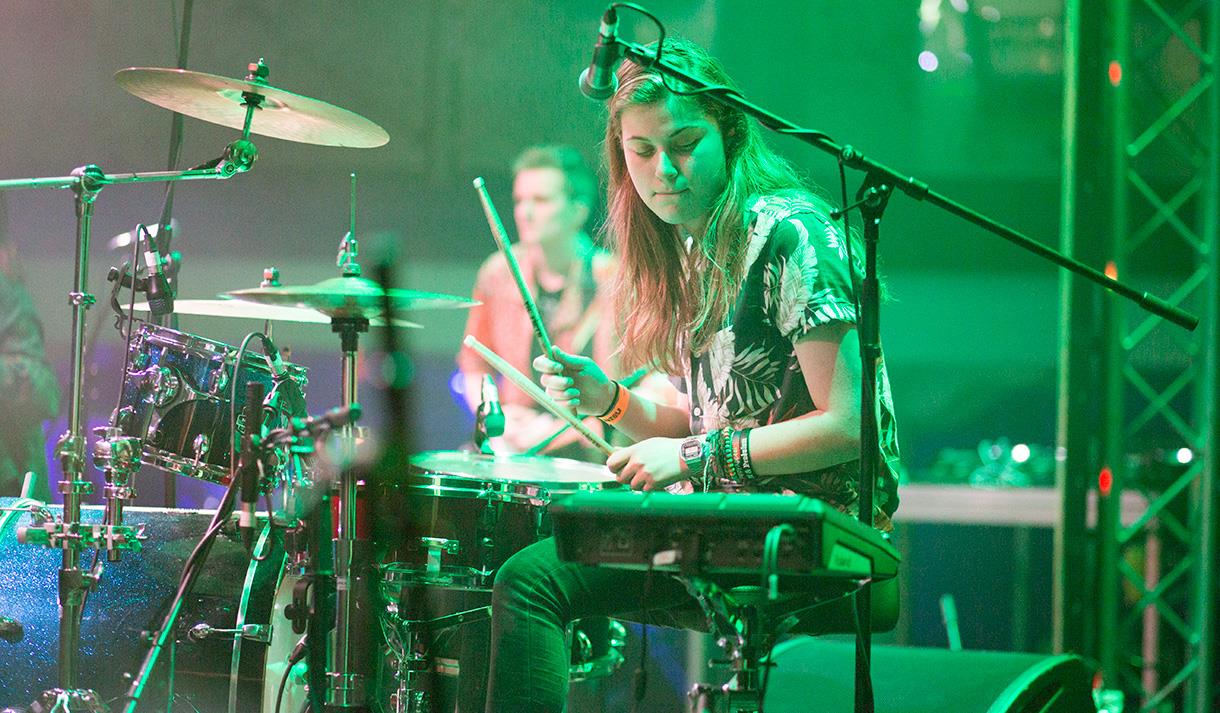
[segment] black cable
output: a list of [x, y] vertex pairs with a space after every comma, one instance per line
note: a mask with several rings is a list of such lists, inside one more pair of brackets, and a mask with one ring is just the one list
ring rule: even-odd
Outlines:
[[287, 682], [290, 676], [292, 669], [295, 664], [290, 660], [289, 660], [279, 684], [276, 698], [275, 713], [281, 713], [282, 702], [286, 687]]
[[[170, 225], [176, 181], [168, 181], [166, 187], [160, 219], [157, 247], [159, 253], [168, 254], [172, 232]], [[185, 70], [188, 59], [193, 8], [193, 0], [184, 0], [183, 7], [182, 23], [180, 31], [174, 34], [177, 53], [177, 68]], [[172, 171], [176, 169], [183, 140], [184, 115], [173, 111], [171, 121], [170, 147], [166, 170]], [[172, 20], [177, 21], [174, 0], [170, 0]]]
[[769, 601], [777, 597], [778, 587], [779, 565], [779, 552], [784, 534], [795, 535], [797, 530], [789, 523], [781, 523], [769, 529], [764, 539], [762, 563], [762, 587], [767, 593]]
[[[144, 224], [138, 224], [132, 235], [131, 276], [132, 283], [126, 316], [121, 312], [116, 319], [116, 328], [123, 334], [122, 323], [126, 320], [125, 347], [123, 353], [124, 364], [120, 380], [120, 385], [115, 408], [116, 416], [120, 411], [124, 394], [123, 387], [129, 375], [131, 362], [130, 355], [132, 336], [134, 329], [134, 309], [139, 258], [138, 252], [142, 231], [151, 241], [151, 235]], [[117, 289], [121, 289], [122, 281], [122, 273], [116, 282]]]
[[132, 711], [139, 705], [139, 697], [147, 683], [147, 679], [155, 668], [156, 660], [164, 643], [163, 639], [177, 620], [179, 607], [189, 593], [195, 581], [195, 573], [204, 563], [214, 541], [230, 512], [236, 496], [238, 482], [236, 478], [232, 478], [221, 499], [209, 527], [186, 560], [175, 595], [170, 601], [160, 627], [150, 636], [151, 644], [138, 674], [132, 682], [125, 699], [130, 702], [126, 710]]
[[[857, 587], [837, 596], [813, 604], [805, 608], [798, 610], [798, 620], [814, 610], [830, 605], [848, 598], [853, 598], [865, 586], [871, 583], [871, 579], [861, 580]], [[759, 707], [759, 713], [763, 713], [763, 701], [769, 682], [770, 671], [774, 666], [770, 659], [774, 648], [774, 642], [773, 641], [766, 654], [767, 663], [764, 667], [760, 687], [758, 703]], [[861, 628], [859, 618], [855, 616], [855, 608], [853, 604], [853, 623], [857, 636]]]
[[[255, 338], [259, 338], [263, 346], [265, 359], [269, 369], [273, 369], [270, 353], [274, 352], [276, 348], [270, 338], [261, 332], [251, 332], [246, 335], [239, 347], [233, 366], [233, 374], [230, 380], [230, 394], [229, 402], [230, 410], [229, 429], [230, 453], [229, 472], [231, 484], [237, 482], [239, 476], [237, 472], [239, 448], [239, 441], [235, 439], [237, 433], [236, 398], [238, 377], [250, 341]], [[256, 549], [251, 555], [252, 562], [265, 562], [270, 555], [269, 550], [260, 557]], [[261, 457], [256, 457], [259, 472], [258, 482], [261, 484], [266, 476]], [[272, 510], [267, 499], [268, 526], [274, 529], [274, 519], [271, 515]], [[246, 429], [254, 428], [256, 424], [245, 424]], [[261, 432], [261, 423], [258, 427]]]

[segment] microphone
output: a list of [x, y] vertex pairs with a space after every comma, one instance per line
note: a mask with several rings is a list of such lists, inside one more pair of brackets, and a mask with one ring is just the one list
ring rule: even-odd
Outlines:
[[485, 374], [482, 381], [481, 398], [479, 413], [487, 437], [497, 437], [504, 435], [505, 425], [505, 417], [501, 405], [495, 380], [490, 374]]
[[620, 46], [616, 43], [618, 21], [616, 9], [612, 6], [606, 10], [601, 20], [598, 39], [595, 45], [590, 66], [583, 71], [579, 78], [579, 87], [582, 94], [591, 100], [603, 101], [611, 97], [618, 88], [618, 79], [615, 73], [615, 69], [620, 59]]
[[349, 406], [335, 407], [318, 416], [312, 416], [305, 418], [293, 417], [290, 421], [290, 430], [296, 435], [302, 437], [316, 437], [328, 431], [337, 429], [356, 422], [362, 414], [362, 409], [359, 403], [354, 403]]
[[239, 528], [244, 546], [249, 551], [253, 550], [256, 505], [259, 494], [260, 476], [259, 450], [261, 446], [262, 410], [265, 388], [261, 382], [251, 381], [246, 384], [246, 399], [243, 410], [244, 427], [241, 442], [241, 449], [238, 474], [240, 490]]
[[282, 357], [280, 352], [270, 337], [264, 336], [263, 341], [264, 350], [267, 356], [270, 370], [275, 381], [281, 380], [287, 375], [288, 371], [286, 364]]
[[174, 296], [165, 269], [165, 261], [160, 254], [152, 240], [148, 239], [144, 255], [144, 259], [148, 272], [145, 290], [150, 312], [156, 318], [173, 312]]

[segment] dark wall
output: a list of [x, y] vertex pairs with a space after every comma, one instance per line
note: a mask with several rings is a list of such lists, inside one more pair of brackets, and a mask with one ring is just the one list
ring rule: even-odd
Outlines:
[[[173, 247], [184, 254], [183, 297], [201, 297], [256, 284], [263, 265], [280, 265], [289, 284], [333, 276], [336, 243], [349, 225], [349, 173], [358, 173], [358, 230], [393, 229], [402, 236], [400, 285], [456, 293], [468, 292], [478, 262], [494, 248], [470, 181], [484, 175], [502, 215], [510, 206], [508, 165], [519, 148], [536, 141], [570, 142], [597, 161], [604, 108], [578, 95], [575, 78], [587, 64], [603, 3], [586, 0], [552, 3], [452, 0], [338, 3], [213, 1], [195, 3], [188, 67], [199, 71], [241, 77], [248, 62], [265, 57], [275, 86], [340, 105], [382, 125], [392, 137], [388, 146], [369, 150], [327, 148], [256, 137], [261, 156], [253, 171], [228, 181], [180, 184], [174, 210], [180, 225]], [[1052, 244], [1057, 240], [1059, 151], [1058, 2], [997, 2], [999, 20], [955, 16], [946, 4], [938, 27], [924, 34], [915, 3], [667, 1], [647, 3], [671, 31], [710, 45], [754, 102], [931, 182], [934, 188]], [[893, 297], [881, 319], [906, 450], [917, 468], [944, 446], [970, 447], [984, 436], [1051, 441], [1057, 287], [1053, 268], [931, 206], [896, 196], [883, 230], [882, 267]], [[74, 3], [64, 1], [8, 4], [0, 13], [0, 177], [63, 175], [87, 162], [114, 172], [165, 168], [171, 114], [125, 93], [111, 78], [123, 66], [173, 66], [182, 2]], [[28, 190], [4, 194], [9, 214], [0, 231], [19, 244], [47, 332], [50, 357], [66, 370], [74, 223], [69, 193]], [[105, 269], [123, 258], [105, 247], [107, 238], [159, 215], [164, 188], [149, 185], [108, 187], [97, 200], [90, 274], [92, 291], [103, 294]], [[317, 374], [311, 392], [319, 409], [333, 404], [337, 390], [333, 338], [324, 330], [285, 329], [278, 333]], [[462, 317], [449, 313], [418, 315], [425, 328], [410, 336], [427, 374], [445, 373], [461, 337]], [[191, 164], [216, 156], [236, 132], [187, 118], [181, 162]], [[789, 138], [773, 143], [833, 196], [839, 194], [834, 160]], [[451, 402], [429, 396], [430, 423], [439, 424], [423, 445], [447, 448], [463, 417]], [[183, 329], [233, 344], [252, 326], [185, 318]], [[93, 310], [99, 357], [120, 347], [103, 308]], [[93, 390], [103, 404], [116, 386], [113, 370], [97, 362]], [[623, 34], [640, 42], [655, 37], [652, 25], [624, 14]], [[942, 53], [942, 71], [928, 74], [915, 61], [926, 46]]]

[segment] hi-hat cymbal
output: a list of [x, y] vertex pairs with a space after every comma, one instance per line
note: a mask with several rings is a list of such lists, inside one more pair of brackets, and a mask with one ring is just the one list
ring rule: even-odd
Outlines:
[[[228, 318], [251, 319], [284, 322], [322, 324], [331, 324], [331, 317], [316, 310], [298, 307], [263, 304], [232, 299], [211, 300], [207, 299], [177, 299], [173, 305], [176, 314]], [[395, 326], [402, 328], [421, 328], [418, 323], [396, 318], [394, 322]], [[384, 327], [385, 321], [379, 317], [370, 318], [370, 327]], [[136, 311], [150, 311], [147, 302], [137, 302], [134, 307]]]
[[[227, 292], [223, 296], [266, 305], [279, 305], [309, 308], [334, 317], [375, 317], [382, 314], [384, 290], [374, 281], [359, 277], [336, 277], [312, 285], [261, 287]], [[444, 294], [392, 288], [388, 295], [394, 312], [409, 310], [467, 308], [479, 303], [467, 298]]]
[[114, 78], [123, 89], [155, 105], [211, 123], [238, 129], [244, 128], [246, 113], [242, 92], [256, 93], [264, 98], [251, 121], [250, 133], [302, 143], [359, 148], [379, 147], [389, 142], [389, 136], [380, 126], [352, 112], [319, 100], [299, 95], [263, 83], [174, 68], [133, 67], [118, 71]]

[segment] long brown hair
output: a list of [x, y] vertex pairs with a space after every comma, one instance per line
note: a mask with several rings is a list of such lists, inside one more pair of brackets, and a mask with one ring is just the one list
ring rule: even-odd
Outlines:
[[[753, 196], [805, 188], [792, 167], [764, 144], [759, 125], [742, 111], [716, 102], [706, 94], [679, 98], [691, 104], [717, 124], [725, 145], [727, 184], [711, 211], [704, 236], [694, 236], [696, 249], [686, 250], [682, 229], [659, 219], [639, 197], [627, 172], [621, 137], [621, 114], [629, 106], [659, 104], [675, 95], [665, 84], [684, 92], [691, 89], [671, 78], [663, 82], [658, 72], [626, 60], [618, 70], [619, 87], [610, 101], [605, 143], [608, 177], [606, 236], [621, 260], [614, 291], [623, 326], [622, 360], [625, 369], [652, 364], [672, 374], [683, 373], [686, 352], [700, 353], [725, 322], [738, 293], [745, 253], [748, 202]], [[662, 57], [688, 74], [713, 84], [735, 88], [720, 63], [701, 47], [689, 41], [671, 38], [664, 41]]]

